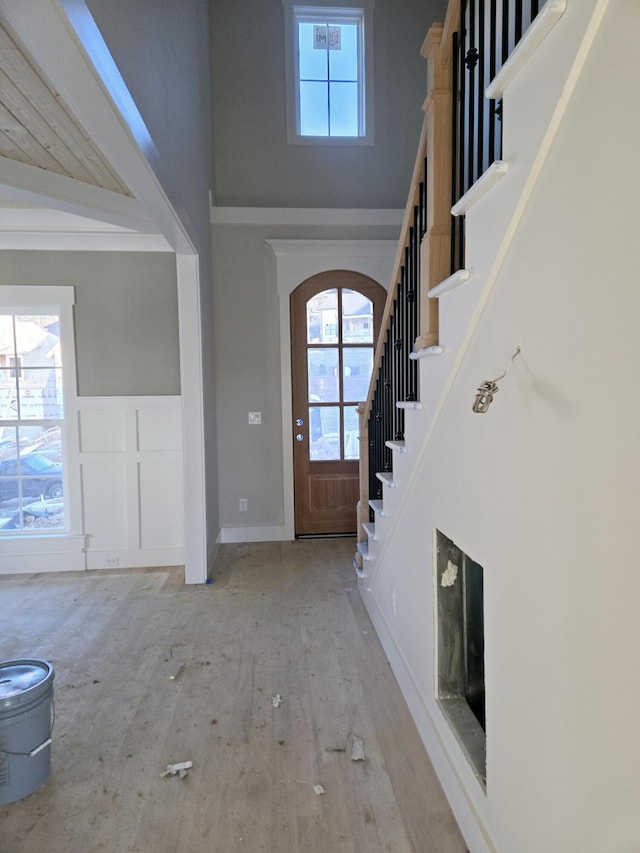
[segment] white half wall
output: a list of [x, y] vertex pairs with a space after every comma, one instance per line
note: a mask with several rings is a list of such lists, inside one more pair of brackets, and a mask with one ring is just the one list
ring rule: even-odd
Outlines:
[[83, 517], [86, 540], [86, 569], [181, 565], [184, 561], [184, 500], [182, 454], [181, 397], [108, 397], [80, 398], [78, 411], [79, 435], [78, 458], [81, 472]]
[[72, 571], [91, 569], [184, 565], [184, 505], [181, 396], [138, 397], [79, 397], [67, 429], [68, 503], [80, 508], [72, 514], [82, 519], [71, 531], [57, 535], [4, 537], [0, 542], [0, 574]]

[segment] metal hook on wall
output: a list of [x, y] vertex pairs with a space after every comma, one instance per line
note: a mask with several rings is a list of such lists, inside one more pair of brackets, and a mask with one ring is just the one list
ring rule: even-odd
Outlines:
[[499, 390], [497, 383], [503, 379], [509, 371], [516, 357], [520, 354], [521, 349], [519, 345], [515, 350], [512, 356], [511, 361], [503, 373], [499, 376], [492, 380], [485, 380], [477, 389], [478, 392], [473, 405], [473, 411], [476, 413], [486, 413], [493, 401], [493, 397]]

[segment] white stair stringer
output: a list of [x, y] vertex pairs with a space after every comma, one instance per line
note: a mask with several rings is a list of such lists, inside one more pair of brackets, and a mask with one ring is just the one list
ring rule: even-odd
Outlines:
[[[403, 477], [394, 477], [394, 489], [383, 489], [385, 503], [393, 490], [393, 523], [380, 544], [376, 566], [376, 575], [393, 538], [393, 531], [410, 492], [413, 479], [454, 382], [535, 187], [598, 29], [607, 0], [586, 0], [568, 3], [567, 10], [515, 79], [510, 82], [503, 95], [504, 128], [502, 160], [509, 163], [509, 171], [466, 212], [465, 268], [470, 274], [467, 280], [439, 298], [439, 333], [442, 349], [438, 357], [419, 360], [419, 397], [422, 408], [415, 423], [408, 419], [405, 425], [405, 438], [416, 451], [400, 456], [394, 453], [394, 470], [403, 463]], [[506, 366], [519, 341], [508, 340], [494, 375], [499, 375]], [[469, 407], [474, 403], [475, 388], [469, 387]], [[478, 383], [490, 377], [483, 368], [478, 375]], [[549, 72], [549, 61], [553, 63], [553, 76]], [[414, 425], [420, 432], [413, 436]], [[531, 92], [537, 93], [533, 103]]]
[[[375, 545], [373, 551], [376, 555], [379, 552], [381, 543], [384, 541], [392, 524], [389, 500], [380, 499], [378, 500], [372, 500], [368, 503], [374, 514], [374, 521], [369, 524], [363, 524], [363, 529], [370, 541], [375, 541]], [[372, 527], [375, 539], [370, 535], [370, 529]]]
[[377, 526], [375, 523], [369, 522], [363, 522], [362, 527], [363, 531], [366, 535], [367, 551], [367, 557], [368, 563], [367, 568], [368, 572], [372, 568], [376, 558], [379, 545]]
[[[369, 501], [369, 507], [374, 511], [374, 522], [366, 522], [362, 523], [362, 529], [367, 538], [367, 554], [368, 568], [372, 567], [381, 544], [391, 524], [392, 506], [397, 499], [400, 491], [398, 484], [406, 480], [410, 473], [411, 467], [409, 448], [406, 441], [387, 441], [386, 445], [393, 450], [393, 471], [389, 473], [382, 473], [377, 477], [383, 483], [382, 498]], [[423, 405], [418, 402], [409, 402], [399, 401], [395, 407], [405, 410], [405, 434], [409, 424], [419, 421], [423, 415]]]

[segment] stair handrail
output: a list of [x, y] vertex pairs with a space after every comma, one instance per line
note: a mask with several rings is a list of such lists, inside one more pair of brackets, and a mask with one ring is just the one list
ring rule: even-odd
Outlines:
[[[369, 436], [368, 425], [376, 385], [404, 264], [409, 249], [411, 232], [414, 227], [414, 209], [422, 203], [421, 192], [426, 194], [426, 205], [424, 231], [420, 236], [418, 265], [419, 299], [419, 332], [411, 344], [414, 351], [438, 345], [438, 299], [428, 299], [428, 292], [447, 276], [450, 270], [451, 223], [452, 125], [451, 109], [452, 89], [453, 36], [460, 14], [460, 0], [450, 0], [444, 24], [438, 22], [430, 27], [420, 52], [427, 64], [427, 96], [422, 106], [424, 114], [420, 138], [388, 293], [375, 352], [371, 379], [366, 400], [358, 406], [360, 421], [360, 498], [357, 509], [357, 540], [364, 541], [363, 524], [369, 520]], [[356, 565], [361, 566], [360, 552], [356, 554]]]

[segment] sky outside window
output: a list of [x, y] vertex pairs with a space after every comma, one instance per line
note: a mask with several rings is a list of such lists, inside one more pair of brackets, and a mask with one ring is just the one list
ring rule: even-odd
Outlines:
[[[341, 24], [329, 21], [302, 22], [298, 24], [300, 107], [300, 134], [306, 136], [358, 136], [359, 128], [358, 110], [359, 106], [358, 57], [358, 28], [356, 24]], [[326, 37], [324, 43], [329, 43], [329, 48], [319, 48], [317, 43], [323, 43], [320, 27], [326, 27]]]

